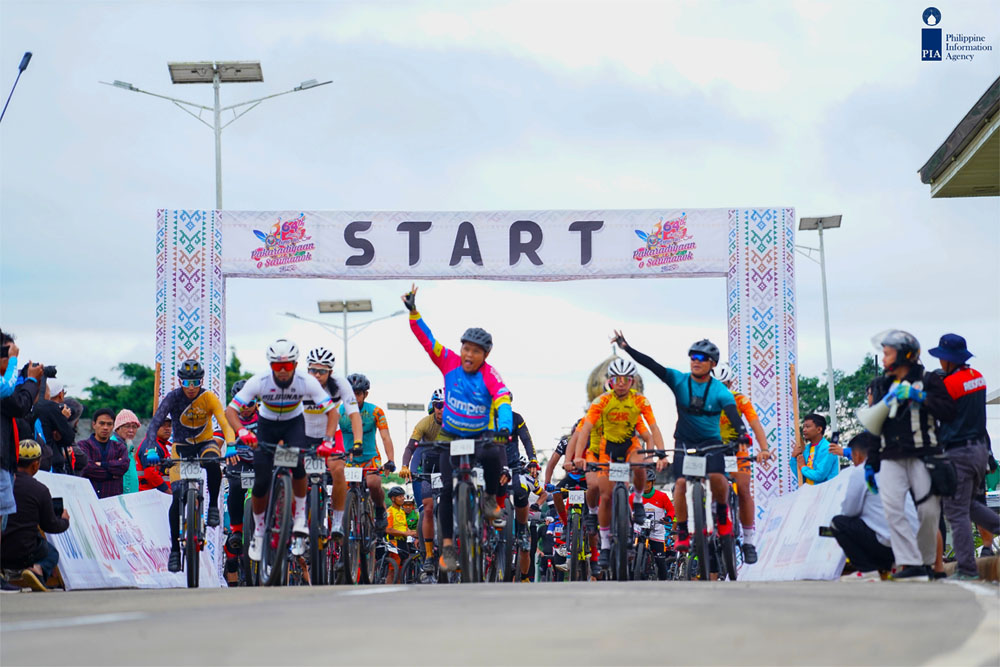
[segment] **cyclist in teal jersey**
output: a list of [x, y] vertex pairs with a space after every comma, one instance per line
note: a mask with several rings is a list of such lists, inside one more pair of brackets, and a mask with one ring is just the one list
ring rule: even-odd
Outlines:
[[[374, 404], [365, 402], [370, 390], [370, 381], [362, 374], [350, 374], [347, 379], [355, 393], [362, 423], [362, 435], [360, 444], [353, 431], [351, 422], [347, 415], [341, 416], [340, 427], [344, 432], [346, 442], [349, 437], [355, 444], [349, 452], [354, 458], [354, 464], [370, 468], [381, 468], [388, 472], [395, 471], [393, 442], [389, 433], [384, 411]], [[386, 530], [387, 522], [383, 488], [382, 487], [380, 474], [368, 474], [366, 481], [376, 511], [376, 531], [380, 534]], [[381, 437], [387, 460], [383, 466], [375, 440], [376, 430]]]
[[[720, 416], [724, 410], [737, 433], [737, 440], [746, 440], [747, 436], [733, 395], [723, 383], [712, 377], [712, 368], [719, 363], [720, 355], [718, 347], [706, 339], [693, 343], [688, 351], [691, 373], [685, 373], [664, 367], [651, 358], [629, 346], [621, 332], [616, 330], [611, 339], [637, 362], [652, 372], [672, 389], [676, 400], [678, 419], [674, 435], [676, 449], [693, 448], [697, 450], [713, 445], [721, 444]], [[728, 482], [725, 476], [724, 452], [717, 450], [707, 454], [706, 469], [714, 505], [716, 526], [721, 536], [733, 533], [728, 510]], [[673, 465], [677, 480], [674, 491], [674, 499], [678, 529], [677, 548], [687, 548], [689, 541], [687, 526], [686, 481], [683, 475], [684, 451], [674, 453]], [[656, 468], [661, 471], [668, 465], [667, 459], [660, 459]]]

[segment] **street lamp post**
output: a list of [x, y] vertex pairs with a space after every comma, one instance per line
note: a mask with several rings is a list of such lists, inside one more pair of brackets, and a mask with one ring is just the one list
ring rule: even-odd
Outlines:
[[[107, 85], [168, 100], [213, 130], [214, 134], [215, 150], [216, 210], [222, 210], [221, 133], [223, 129], [267, 99], [328, 84], [333, 81], [318, 82], [314, 79], [306, 81], [293, 89], [223, 107], [220, 103], [220, 87], [222, 83], [263, 82], [261, 66], [258, 61], [228, 61], [224, 62], [196, 62], [168, 63], [172, 84], [213, 84], [214, 106], [210, 107], [143, 90], [123, 81], [99, 82]], [[212, 112], [214, 121], [210, 124], [200, 116], [203, 111]], [[222, 124], [222, 112], [233, 111], [233, 118]], [[247, 106], [237, 114], [236, 109]]]
[[279, 313], [284, 316], [318, 325], [337, 336], [341, 337], [344, 342], [344, 376], [349, 375], [348, 364], [348, 340], [373, 323], [393, 317], [405, 314], [406, 310], [398, 310], [389, 315], [376, 318], [352, 325], [347, 326], [347, 312], [372, 312], [371, 300], [355, 300], [351, 301], [324, 301], [318, 302], [321, 313], [334, 312], [344, 312], [343, 325], [339, 327], [322, 321], [303, 317], [291, 312]]
[[[833, 441], [837, 441], [839, 437], [839, 429], [836, 406], [835, 381], [832, 360], [832, 352], [825, 261], [825, 253], [823, 235], [823, 230], [841, 227], [841, 215], [812, 218], [800, 218], [799, 231], [817, 230], [819, 237], [819, 261], [821, 273], [827, 365], [827, 378], [830, 408], [830, 423]], [[803, 246], [796, 247], [809, 251], [817, 250], [812, 248]], [[811, 254], [803, 253], [807, 258], [812, 259]], [[797, 411], [798, 406], [794, 406]]]

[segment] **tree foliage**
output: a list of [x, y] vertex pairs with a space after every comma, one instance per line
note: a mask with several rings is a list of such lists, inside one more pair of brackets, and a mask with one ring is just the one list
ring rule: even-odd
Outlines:
[[[867, 405], [866, 390], [870, 382], [879, 374], [879, 370], [876, 357], [871, 354], [867, 354], [857, 369], [849, 375], [838, 369], [834, 369], [834, 377], [837, 408], [838, 427], [842, 441], [846, 441], [862, 430], [855, 416], [856, 410]], [[825, 374], [821, 377], [798, 376], [799, 409], [800, 419], [810, 413], [823, 414], [829, 421], [830, 410], [827, 380]]]
[[252, 373], [243, 371], [241, 362], [237, 355], [234, 347], [230, 348], [231, 354], [229, 362], [226, 368], [226, 396], [220, 398], [225, 405], [231, 393], [232, 386], [238, 381], [248, 379], [252, 377]]

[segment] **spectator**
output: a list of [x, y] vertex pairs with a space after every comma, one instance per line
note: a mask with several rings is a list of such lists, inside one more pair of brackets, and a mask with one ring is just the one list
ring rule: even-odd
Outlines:
[[40, 468], [42, 449], [37, 441], [25, 439], [19, 443], [19, 458], [14, 485], [14, 490], [18, 508], [11, 516], [3, 536], [0, 563], [4, 569], [22, 570], [22, 578], [35, 591], [47, 591], [45, 584], [58, 562], [59, 554], [55, 547], [47, 541], [39, 531], [55, 534], [65, 532], [69, 527], [69, 514], [61, 507], [57, 516], [51, 495], [47, 487], [33, 478]]
[[839, 464], [837, 456], [830, 451], [830, 443], [824, 436], [827, 423], [825, 418], [820, 415], [812, 413], [803, 417], [802, 431], [803, 439], [807, 444], [793, 446], [790, 464], [793, 475], [797, 475], [801, 467], [803, 483], [811, 485], [822, 483], [834, 478], [839, 473]]
[[124, 444], [111, 439], [114, 420], [114, 414], [110, 409], [102, 408], [95, 412], [92, 422], [93, 432], [89, 438], [77, 443], [89, 459], [81, 475], [90, 479], [99, 499], [123, 494], [123, 478], [129, 467], [127, 451]]
[[3, 361], [3, 370], [0, 374], [0, 399], [12, 395], [17, 384], [17, 358], [19, 353], [19, 349], [11, 335], [4, 333], [0, 330], [0, 354]]
[[74, 443], [75, 433], [69, 422], [72, 410], [64, 404], [65, 396], [64, 387], [60, 381], [48, 378], [45, 389], [45, 397], [37, 401], [33, 409], [36, 427], [36, 435], [41, 437], [40, 443], [43, 449], [43, 456], [40, 463], [40, 469], [53, 471], [59, 473], [71, 473], [71, 466], [66, 460], [72, 460], [72, 455], [67, 452]]
[[139, 491], [154, 489], [170, 494], [170, 483], [158, 466], [150, 463], [150, 454], [155, 451], [156, 457], [161, 462], [165, 461], [171, 457], [171, 445], [170, 441], [172, 425], [172, 421], [168, 415], [162, 423], [152, 439], [147, 437], [139, 447], [137, 447], [135, 456], [139, 487]]
[[[873, 467], [880, 472], [880, 492], [891, 538], [891, 547], [901, 568], [894, 575], [894, 579], [904, 581], [927, 581], [935, 560], [936, 544], [940, 514], [940, 502], [924, 458], [940, 453], [937, 421], [952, 421], [959, 413], [940, 375], [926, 372], [919, 360], [920, 346], [916, 338], [905, 331], [891, 330], [882, 336], [884, 374], [872, 383], [871, 402], [883, 401], [888, 408], [888, 414], [882, 425], [880, 449], [874, 457]], [[919, 522], [918, 530], [914, 532], [905, 515], [905, 499], [911, 494], [917, 507]]]
[[941, 370], [935, 373], [943, 378], [944, 385], [956, 405], [957, 415], [953, 420], [941, 423], [938, 428], [938, 441], [955, 467], [957, 479], [955, 495], [942, 498], [942, 508], [951, 529], [957, 567], [954, 577], [961, 580], [979, 580], [972, 530], [973, 521], [991, 533], [1000, 532], [1000, 516], [976, 500], [989, 468], [990, 452], [987, 442], [986, 419], [986, 383], [982, 375], [967, 364], [972, 353], [968, 351], [965, 339], [957, 334], [945, 334], [940, 339], [938, 347], [929, 350], [929, 354], [939, 359]]
[[[894, 562], [894, 555], [890, 545], [890, 535], [877, 484], [878, 478], [866, 464], [870, 452], [877, 448], [879, 444], [877, 437], [863, 431], [850, 440], [849, 446], [854, 467], [844, 473], [850, 476], [840, 514], [833, 517], [831, 524], [834, 536], [857, 573], [841, 577], [846, 581], [881, 581], [880, 571], [890, 571]], [[907, 499], [905, 508], [907, 519], [915, 533], [918, 524], [916, 510], [911, 499]]]
[[402, 509], [406, 515], [407, 525], [408, 530], [416, 532], [420, 516], [419, 512], [416, 509], [416, 504], [414, 496], [410, 494], [407, 494], [404, 499], [403, 505]]
[[130, 409], [122, 409], [115, 418], [112, 438], [125, 445], [129, 461], [129, 467], [123, 479], [124, 494], [135, 493], [139, 490], [138, 479], [135, 456], [135, 436], [138, 429], [141, 425], [140, 421]]
[[[40, 381], [43, 376], [43, 365], [29, 362], [26, 371], [26, 379], [0, 400], [0, 518], [0, 533], [6, 526], [7, 518], [17, 510], [13, 489], [14, 475], [17, 459], [17, 449], [20, 438], [20, 428], [17, 420], [28, 415], [37, 396]], [[0, 333], [0, 354], [18, 353], [12, 337], [6, 333]], [[0, 377], [6, 377], [9, 369], [15, 366], [15, 356], [0, 356]], [[0, 590], [9, 591], [15, 588], [0, 576]]]

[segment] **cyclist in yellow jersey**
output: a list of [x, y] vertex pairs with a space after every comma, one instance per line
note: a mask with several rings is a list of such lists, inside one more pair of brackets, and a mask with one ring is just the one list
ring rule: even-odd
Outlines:
[[[754, 524], [755, 508], [751, 488], [751, 466], [748, 460], [740, 459], [738, 472], [732, 474], [736, 482], [739, 502], [739, 517], [743, 533], [743, 552], [745, 563], [752, 564], [757, 561], [757, 554], [754, 542], [755, 536]], [[735, 390], [735, 377], [728, 364], [722, 364], [711, 371], [713, 375], [722, 382], [733, 395], [741, 415], [750, 427], [759, 445], [759, 450], [756, 456], [757, 462], [766, 466], [774, 454], [770, 450], [764, 430], [749, 398]], [[720, 417], [720, 432], [723, 443], [728, 443], [737, 439], [737, 432], [724, 411]], [[738, 450], [738, 456], [746, 456], [750, 449], [744, 444]]]
[[[638, 463], [647, 461], [639, 452], [639, 441], [635, 434], [638, 422], [644, 418], [649, 427], [655, 448], [663, 449], [663, 439], [647, 399], [632, 388], [636, 371], [635, 363], [622, 359], [617, 359], [609, 365], [608, 374], [613, 383], [612, 390], [596, 398], [589, 408], [587, 415], [579, 430], [575, 464], [578, 469], [585, 468], [587, 461], [604, 463], [625, 460]], [[600, 498], [598, 517], [600, 540], [600, 550], [599, 563], [602, 570], [608, 566], [610, 551], [611, 498], [613, 487], [606, 469], [597, 475]], [[603, 427], [603, 438], [596, 452], [588, 446], [586, 459], [581, 456], [581, 443], [589, 443], [591, 431], [600, 422]], [[645, 488], [645, 469], [634, 469], [633, 480], [637, 488]], [[633, 507], [633, 518], [638, 523], [644, 521], [645, 512], [642, 502], [636, 502]]]

